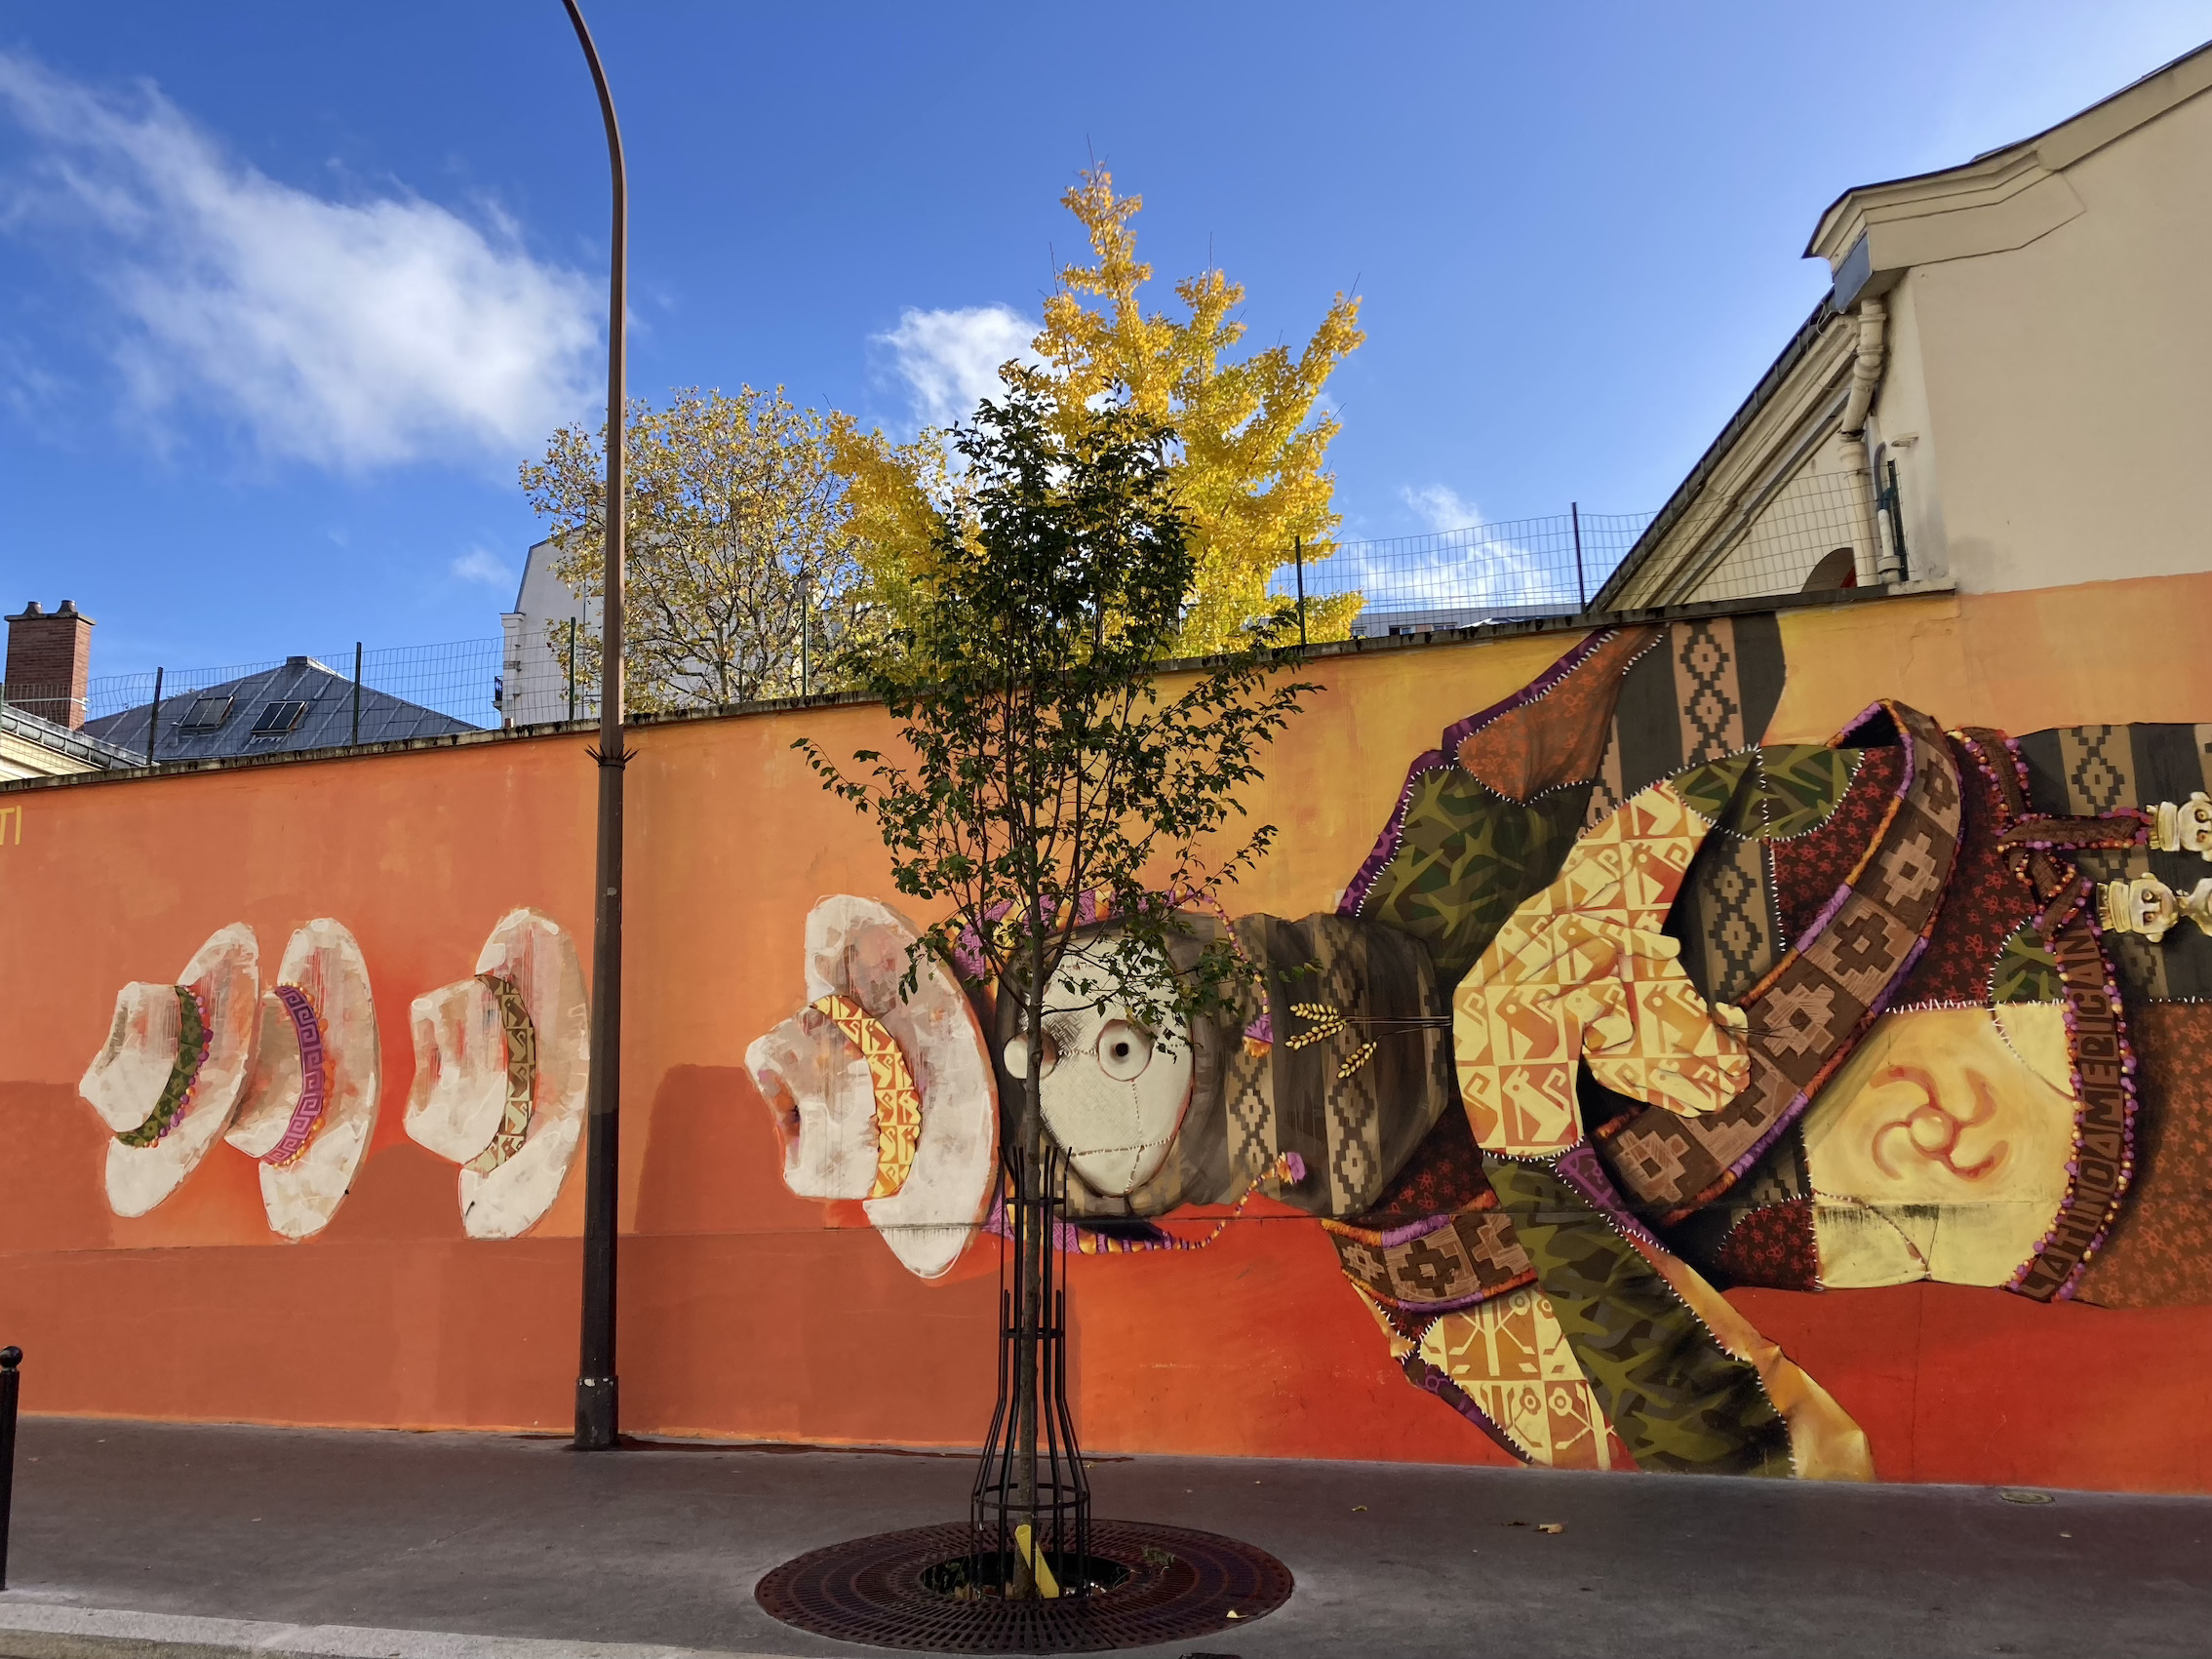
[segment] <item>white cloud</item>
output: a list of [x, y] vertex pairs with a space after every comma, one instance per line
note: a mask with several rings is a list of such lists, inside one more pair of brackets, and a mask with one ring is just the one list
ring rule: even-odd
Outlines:
[[903, 309], [897, 327], [871, 339], [889, 352], [893, 369], [905, 386], [917, 424], [942, 426], [969, 419], [979, 402], [1000, 394], [999, 367], [1007, 361], [1041, 362], [1029, 344], [1041, 326], [1006, 305], [996, 304], [959, 309]]
[[533, 259], [510, 223], [494, 216], [482, 227], [411, 194], [334, 202], [275, 180], [235, 157], [148, 83], [125, 99], [72, 82], [22, 57], [0, 52], [0, 106], [33, 141], [25, 167], [4, 182], [0, 226], [76, 260], [120, 317], [115, 355], [139, 415], [155, 419], [209, 409], [237, 421], [267, 454], [350, 471], [461, 450], [509, 455], [541, 443], [549, 429], [587, 404], [599, 338], [597, 287], [575, 272]]
[[472, 547], [469, 551], [454, 559], [450, 567], [451, 574], [456, 578], [501, 588], [514, 585], [516, 577], [511, 568], [495, 554], [481, 547]]
[[1401, 492], [1402, 498], [1432, 533], [1480, 526], [1483, 521], [1479, 509], [1448, 487], [1441, 484], [1431, 484], [1421, 488], [1403, 487]]

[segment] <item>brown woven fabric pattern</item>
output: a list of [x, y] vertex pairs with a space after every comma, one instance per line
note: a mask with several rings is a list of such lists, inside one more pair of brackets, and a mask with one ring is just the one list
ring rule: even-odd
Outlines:
[[1679, 1219], [1731, 1186], [1756, 1153], [1803, 1110], [1814, 1090], [1843, 1062], [1909, 964], [1913, 949], [1932, 925], [1957, 849], [1961, 805], [1956, 759], [1939, 728], [1918, 712], [1891, 703], [1886, 710], [1911, 742], [1912, 776], [1841, 903], [1747, 999], [1753, 1082], [1740, 1096], [1718, 1112], [1693, 1118], [1650, 1106], [1609, 1126], [1602, 1146], [1613, 1175], [1638, 1202], [1666, 1222]]
[[2115, 1307], [2146, 1307], [2212, 1303], [2212, 1076], [2204, 1062], [2212, 1047], [2212, 1004], [2156, 1003], [2133, 1011], [2130, 1026], [2137, 1056], [2140, 1098], [2133, 1185], [2119, 1217], [2078, 1284], [2076, 1299]]

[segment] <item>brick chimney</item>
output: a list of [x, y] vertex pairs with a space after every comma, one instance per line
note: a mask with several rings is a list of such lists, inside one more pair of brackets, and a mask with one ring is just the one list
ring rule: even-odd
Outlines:
[[55, 612], [45, 612], [34, 599], [21, 613], [5, 617], [8, 625], [5, 676], [7, 703], [73, 730], [83, 727], [86, 716], [92, 619], [79, 612], [71, 600], [63, 599]]

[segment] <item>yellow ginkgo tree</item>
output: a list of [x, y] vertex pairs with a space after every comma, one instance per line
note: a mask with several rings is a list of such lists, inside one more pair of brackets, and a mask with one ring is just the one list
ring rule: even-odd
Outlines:
[[[1234, 358], [1246, 329], [1238, 314], [1245, 290], [1215, 267], [1175, 284], [1182, 315], [1145, 308], [1143, 292], [1154, 268], [1138, 258], [1132, 223], [1142, 197], [1117, 195], [1108, 171], [1087, 170], [1061, 200], [1086, 229], [1091, 262], [1062, 267], [1033, 346], [1038, 365], [1007, 364], [1001, 375], [1047, 398], [1069, 433], [1097, 399], [1125, 400], [1147, 420], [1174, 430], [1173, 489], [1190, 527], [1197, 570], [1175, 653], [1202, 655], [1236, 644], [1245, 627], [1280, 608], [1269, 582], [1302, 542], [1308, 563], [1327, 556], [1338, 522], [1325, 454], [1341, 423], [1317, 406], [1330, 373], [1362, 342], [1358, 298], [1339, 293], [1302, 351], [1281, 344]], [[840, 468], [848, 479], [862, 556], [888, 598], [928, 557], [939, 514], [959, 515], [958, 479], [943, 433], [928, 429], [904, 446], [848, 424], [836, 440]], [[1314, 641], [1345, 637], [1363, 600], [1350, 593], [1308, 601], [1305, 633]]]

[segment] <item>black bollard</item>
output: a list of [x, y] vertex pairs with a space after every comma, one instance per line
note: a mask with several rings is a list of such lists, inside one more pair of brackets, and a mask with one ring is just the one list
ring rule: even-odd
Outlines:
[[21, 1349], [12, 1345], [0, 1349], [0, 1591], [6, 1588], [10, 1515], [12, 1498], [13, 1465], [16, 1438]]

